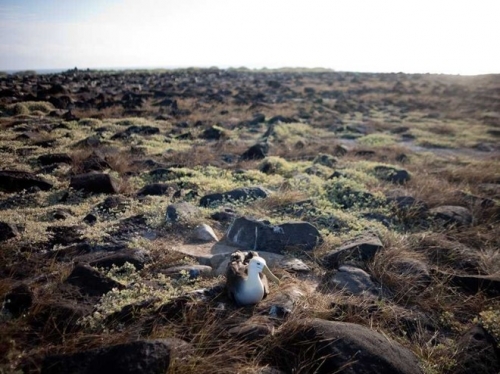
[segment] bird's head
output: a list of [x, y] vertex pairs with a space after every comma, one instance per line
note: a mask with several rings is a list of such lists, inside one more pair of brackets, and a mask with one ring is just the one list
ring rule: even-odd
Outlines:
[[266, 275], [267, 278], [276, 283], [279, 283], [279, 279], [272, 273], [268, 267], [266, 262], [262, 257], [256, 256], [257, 257], [252, 257], [249, 262], [249, 272], [256, 271], [260, 273], [261, 272]]

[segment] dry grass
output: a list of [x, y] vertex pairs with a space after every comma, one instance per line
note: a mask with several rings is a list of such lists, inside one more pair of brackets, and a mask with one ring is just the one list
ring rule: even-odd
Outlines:
[[[284, 97], [276, 96], [266, 83], [273, 76], [243, 77], [236, 83], [229, 81], [219, 87], [234, 93], [265, 93], [261, 101], [237, 106], [229, 95], [223, 103], [186, 95], [176, 98], [181, 113], [159, 108], [149, 98], [136, 114], [128, 114], [120, 105], [104, 109], [73, 110], [79, 121], [64, 122], [68, 127], [40, 133], [39, 140], [57, 139], [51, 149], [38, 147], [30, 140], [13, 140], [19, 134], [12, 129], [45, 125], [57, 126], [63, 120], [46, 116], [53, 107], [46, 103], [8, 103], [11, 117], [0, 118], [0, 152], [3, 168], [40, 172], [37, 156], [48, 153], [70, 153], [73, 163], [42, 172], [56, 185], [52, 192], [0, 193], [2, 220], [19, 225], [20, 235], [0, 247], [0, 301], [20, 281], [29, 284], [35, 295], [35, 305], [23, 318], [2, 320], [0, 372], [14, 372], [26, 364], [36, 373], [45, 354], [66, 354], [141, 339], [177, 337], [193, 345], [191, 354], [173, 359], [168, 373], [255, 373], [268, 366], [296, 373], [314, 373], [319, 364], [305, 346], [289, 359], [291, 351], [287, 344], [299, 322], [312, 317], [361, 324], [397, 341], [416, 353], [428, 374], [453, 372], [461, 357], [456, 343], [463, 332], [488, 310], [498, 308], [498, 300], [480, 292], [472, 295], [452, 285], [445, 273], [500, 275], [498, 185], [500, 181], [499, 156], [470, 148], [481, 142], [491, 144], [484, 117], [496, 119], [493, 104], [473, 104], [458, 96], [443, 101], [444, 91], [452, 85], [487, 88], [487, 83], [442, 77], [396, 78], [403, 81], [401, 92], [393, 91], [395, 81], [386, 77], [349, 75], [337, 80], [304, 74], [282, 82]], [[156, 240], [146, 239], [140, 229], [124, 239], [130, 248], [148, 250], [154, 262], [135, 274], [134, 282], [161, 289], [161, 271], [170, 266], [196, 263], [196, 259], [171, 250], [175, 245], [186, 243], [196, 223], [210, 223], [221, 237], [229, 223], [212, 221], [209, 215], [226, 207], [276, 223], [297, 220], [334, 222], [320, 227], [325, 241], [312, 252], [291, 251], [313, 269], [308, 275], [291, 274], [281, 269], [273, 269], [283, 280], [262, 303], [254, 307], [237, 308], [220, 295], [209, 301], [190, 299], [172, 318], [161, 315], [155, 308], [143, 309], [129, 325], [104, 325], [100, 331], [81, 326], [79, 331], [62, 330], [51, 317], [35, 325], [33, 321], [44, 304], [73, 299], [92, 309], [99, 305], [99, 298], [85, 298], [64, 284], [75, 259], [61, 259], [46, 254], [53, 250], [47, 230], [48, 226], [83, 226], [82, 236], [91, 243], [108, 244], [123, 220], [144, 213], [149, 229], [156, 233]], [[338, 290], [315, 289], [326, 271], [320, 266], [322, 256], [340, 246], [345, 240], [368, 229], [378, 232], [384, 245], [371, 262], [359, 264], [382, 289], [379, 299], [347, 295]], [[107, 196], [87, 196], [73, 192], [62, 202], [71, 175], [85, 171], [85, 162], [95, 151], [106, 163], [102, 169], [119, 181], [119, 196], [126, 199], [123, 209], [101, 216], [94, 226], [81, 223]], [[202, 209], [195, 218], [176, 224], [165, 224], [165, 209], [169, 202], [187, 200], [196, 206], [201, 195], [259, 184], [273, 192], [265, 199]], [[396, 191], [423, 201], [431, 208], [443, 205], [461, 205], [470, 209], [475, 219], [470, 227], [446, 227], [426, 222], [414, 211], [396, 213], [384, 204], [384, 194]], [[264, 123], [251, 128], [243, 124], [259, 112], [268, 119], [276, 115], [295, 118], [294, 123], [276, 125], [274, 134], [269, 137], [270, 151], [265, 160], [241, 161], [238, 156], [262, 138], [268, 126]], [[134, 166], [133, 161], [149, 158], [170, 168], [172, 173], [153, 182], [171, 183], [181, 197], [163, 196], [134, 197], [139, 188], [153, 181], [146, 168]], [[340, 208], [332, 200], [341, 196], [326, 194], [333, 184], [378, 196], [381, 206], [364, 206], [357, 196], [351, 196], [352, 206]], [[372, 169], [381, 163], [410, 171], [412, 179], [401, 186], [377, 179]], [[273, 331], [250, 342], [227, 332], [236, 325], [270, 323]], [[180, 299], [193, 289], [221, 285], [223, 276], [197, 280], [171, 280]], [[291, 314], [282, 319], [267, 315], [274, 298], [295, 293], [302, 293], [294, 302]], [[150, 125], [160, 128], [160, 134], [111, 140], [113, 135], [132, 125]], [[227, 131], [227, 137], [219, 141], [206, 141], [198, 138], [203, 129], [216, 124]], [[343, 139], [338, 127], [363, 125], [369, 134], [354, 140]], [[74, 148], [75, 143], [95, 134], [97, 127], [104, 127], [101, 145]], [[330, 167], [313, 163], [318, 154], [334, 155], [338, 160]], [[70, 207], [71, 216], [62, 221], [53, 220], [52, 210]], [[349, 110], [341, 113], [333, 96], [344, 93]], [[401, 131], [392, 132], [397, 127], [408, 127], [415, 140], [402, 142]], [[365, 214], [386, 215], [389, 223], [366, 218]], [[420, 144], [449, 147], [421, 152]], [[289, 207], [312, 201], [300, 214]], [[463, 193], [491, 200], [486, 206]], [[335, 170], [345, 175], [341, 181], [330, 178]], [[192, 138], [179, 139], [174, 136], [190, 131]], [[193, 125], [200, 120], [203, 125], [184, 128], [181, 121]], [[265, 172], [260, 171], [265, 163], [274, 164]], [[338, 194], [352, 194], [350, 189], [339, 189]], [[314, 88], [313, 95], [304, 91], [304, 87]], [[163, 120], [153, 119], [161, 113]]]

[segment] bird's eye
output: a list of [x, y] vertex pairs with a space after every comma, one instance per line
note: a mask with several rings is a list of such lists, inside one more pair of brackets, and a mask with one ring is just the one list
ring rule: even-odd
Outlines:
[[256, 264], [260, 266], [262, 264], [260, 262]]

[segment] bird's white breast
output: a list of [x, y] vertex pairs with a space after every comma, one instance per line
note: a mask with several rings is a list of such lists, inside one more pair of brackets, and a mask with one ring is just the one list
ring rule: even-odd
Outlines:
[[237, 302], [242, 305], [254, 304], [259, 302], [263, 299], [264, 293], [264, 287], [259, 277], [258, 279], [246, 279], [245, 281], [235, 295]]

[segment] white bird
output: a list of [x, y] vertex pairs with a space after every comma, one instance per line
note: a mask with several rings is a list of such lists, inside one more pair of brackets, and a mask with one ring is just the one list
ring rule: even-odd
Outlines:
[[245, 255], [243, 252], [238, 251], [231, 254], [231, 258], [226, 271], [226, 287], [230, 298], [234, 300], [236, 304], [241, 306], [255, 304], [259, 302], [266, 297], [269, 292], [268, 278], [275, 283], [279, 283], [279, 279], [271, 272], [267, 266], [266, 261], [255, 252], [252, 251]]

